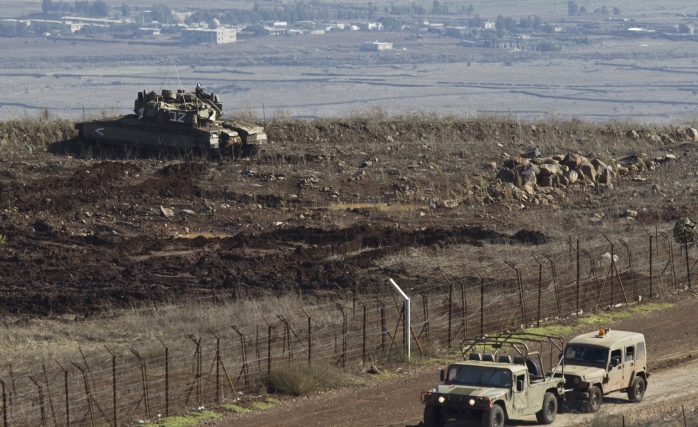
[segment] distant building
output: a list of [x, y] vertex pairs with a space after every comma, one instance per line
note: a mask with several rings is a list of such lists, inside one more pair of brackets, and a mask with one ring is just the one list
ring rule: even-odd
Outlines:
[[317, 29], [309, 31], [309, 34], [314, 35], [320, 35], [325, 34], [325, 30], [323, 29]]
[[377, 51], [388, 50], [393, 49], [393, 43], [391, 43], [374, 41], [372, 42], [366, 42], [362, 44], [361, 49], [361, 50], [368, 51]]
[[483, 22], [483, 29], [496, 29], [496, 25], [494, 21], [487, 21]]
[[153, 36], [160, 35], [161, 33], [161, 29], [157, 28], [139, 28], [136, 33], [137, 35], [142, 36]]
[[188, 44], [201, 44], [205, 43], [216, 44], [221, 44], [232, 43], [236, 41], [236, 30], [228, 28], [207, 29], [193, 28], [182, 30], [181, 37], [181, 42]]
[[367, 31], [382, 31], [383, 29], [383, 24], [380, 22], [366, 22], [368, 23], [363, 23], [359, 24], [360, 29]]

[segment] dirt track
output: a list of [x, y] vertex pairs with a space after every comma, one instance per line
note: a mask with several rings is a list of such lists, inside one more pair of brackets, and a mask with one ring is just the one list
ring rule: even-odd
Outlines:
[[[405, 368], [396, 378], [380, 381], [368, 379], [366, 386], [331, 392], [295, 400], [288, 399], [269, 412], [233, 416], [218, 423], [219, 427], [235, 426], [266, 427], [343, 426], [417, 427], [421, 425], [423, 407], [419, 402], [419, 392], [433, 387], [437, 383], [436, 372], [437, 365]], [[616, 393], [604, 398], [603, 412], [626, 415], [655, 406], [664, 398], [675, 399], [694, 395], [695, 391], [691, 386], [698, 377], [698, 363], [695, 359], [698, 351], [698, 321], [685, 322], [685, 313], [694, 312], [698, 305], [697, 296], [683, 294], [676, 298], [677, 302], [672, 308], [613, 324], [612, 328], [620, 330], [631, 330], [644, 333], [648, 344], [648, 353], [652, 373], [645, 398], [641, 404], [629, 404], [624, 394]], [[576, 407], [567, 405], [568, 414], [558, 416], [553, 426], [587, 425], [592, 415], [576, 413]], [[510, 421], [506, 425], [538, 425], [533, 416], [526, 420]], [[450, 422], [448, 427], [467, 426], [466, 422]]]

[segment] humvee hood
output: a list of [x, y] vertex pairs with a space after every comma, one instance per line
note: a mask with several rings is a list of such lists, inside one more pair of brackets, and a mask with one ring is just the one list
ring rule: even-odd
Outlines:
[[597, 379], [601, 379], [604, 375], [606, 371], [602, 368], [585, 366], [565, 365], [564, 370], [565, 376], [577, 376], [581, 378], [586, 381]]
[[500, 396], [506, 393], [508, 389], [502, 388], [492, 388], [475, 386], [461, 385], [439, 385], [436, 391], [440, 394], [446, 394], [463, 396], [478, 397], [486, 396], [491, 398]]

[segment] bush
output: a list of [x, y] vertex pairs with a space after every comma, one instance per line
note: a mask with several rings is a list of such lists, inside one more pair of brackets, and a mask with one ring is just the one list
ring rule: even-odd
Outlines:
[[357, 379], [346, 373], [338, 370], [326, 367], [310, 367], [298, 364], [285, 367], [280, 367], [273, 370], [268, 379], [268, 384], [270, 388], [281, 393], [301, 396], [319, 390], [337, 388], [350, 385], [356, 385], [361, 383]]

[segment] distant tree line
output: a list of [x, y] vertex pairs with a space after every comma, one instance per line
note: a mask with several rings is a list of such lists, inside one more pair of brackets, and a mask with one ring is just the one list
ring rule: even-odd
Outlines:
[[366, 6], [360, 5], [339, 4], [331, 5], [323, 3], [308, 3], [301, 1], [291, 5], [265, 7], [256, 2], [253, 10], [231, 9], [204, 9], [195, 11], [185, 19], [185, 23], [190, 24], [201, 22], [207, 22], [215, 18], [225, 25], [237, 25], [246, 23], [253, 24], [272, 21], [282, 21], [293, 23], [300, 21], [315, 21], [373, 19], [378, 9], [371, 1]]
[[[568, 1], [568, 14], [572, 16], [577, 15], [588, 13], [588, 11], [586, 7], [578, 4], [576, 1]], [[600, 8], [594, 9], [593, 13], [598, 14], [607, 15], [611, 14], [609, 10], [605, 5]], [[617, 7], [613, 7], [613, 15], [621, 15], [621, 10]]]
[[42, 11], [45, 13], [52, 13], [56, 12], [63, 13], [73, 13], [95, 17], [106, 17], [109, 13], [109, 8], [106, 2], [102, 0], [97, 0], [91, 3], [87, 0], [81, 1], [77, 0], [72, 3], [61, 1], [55, 2], [52, 0], [42, 0]]

